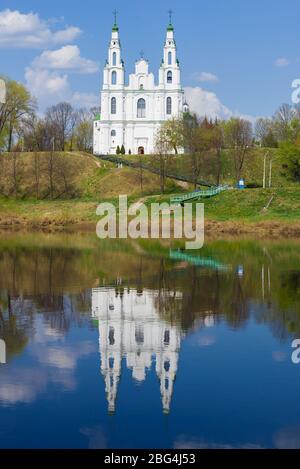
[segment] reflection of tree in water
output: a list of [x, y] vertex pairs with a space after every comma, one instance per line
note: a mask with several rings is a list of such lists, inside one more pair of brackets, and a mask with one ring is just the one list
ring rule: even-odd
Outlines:
[[299, 336], [300, 332], [300, 271], [287, 271], [279, 273], [278, 278], [277, 277], [278, 287], [274, 288], [272, 302], [269, 300], [267, 304], [261, 310], [260, 314], [256, 314], [258, 322], [264, 322], [270, 324], [274, 335], [278, 338], [284, 340], [290, 336], [291, 334]]
[[[28, 302], [22, 298], [19, 298], [17, 302], [11, 298], [10, 294], [6, 292], [0, 292], [0, 338], [4, 340], [6, 345], [8, 358], [20, 354], [26, 345], [32, 332], [33, 319]], [[27, 312], [24, 315], [23, 312]]]
[[[49, 249], [30, 250], [24, 249], [16, 249], [0, 253], [0, 272], [2, 276], [0, 280], [0, 337], [6, 341], [8, 358], [21, 352], [26, 345], [29, 338], [34, 336], [34, 314], [43, 314], [43, 319], [49, 327], [60, 333], [66, 333], [73, 322], [80, 326], [89, 318], [91, 306], [90, 291], [80, 287], [80, 274], [78, 277], [78, 252], [73, 250]], [[72, 277], [76, 286], [69, 294], [66, 290], [66, 285]]]
[[[179, 324], [183, 331], [201, 326], [207, 316], [214, 318], [214, 323], [223, 320], [231, 327], [238, 328], [244, 326], [251, 315], [259, 323], [267, 323], [276, 337], [284, 338], [291, 333], [300, 333], [300, 271], [288, 269], [293, 252], [289, 256], [284, 265], [283, 258], [285, 251], [281, 249], [278, 263], [271, 258], [259, 257], [261, 251], [245, 246], [243, 250], [244, 274], [238, 276], [234, 268], [230, 271], [221, 271], [193, 266], [180, 262], [174, 263], [162, 255], [152, 256], [124, 251], [115, 251], [91, 249], [58, 248], [54, 247], [31, 248], [20, 245], [0, 251], [0, 321], [1, 335], [9, 334], [8, 352], [23, 347], [32, 333], [33, 314], [43, 314], [44, 319], [50, 327], [62, 333], [68, 331], [72, 323], [81, 325], [89, 321], [91, 306], [90, 288], [115, 282], [117, 294], [124, 295], [124, 290], [133, 288], [140, 293], [146, 288], [156, 290], [155, 305], [162, 319]], [[240, 254], [235, 256], [231, 245], [230, 254], [230, 262], [234, 265], [240, 264]], [[262, 270], [267, 273], [262, 285]], [[264, 268], [264, 262], [268, 262], [268, 268]], [[224, 259], [223, 263], [229, 262], [229, 259]]]

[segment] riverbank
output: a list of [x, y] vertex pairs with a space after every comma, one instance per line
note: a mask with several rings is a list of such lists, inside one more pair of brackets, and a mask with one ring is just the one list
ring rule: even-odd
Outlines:
[[[207, 235], [236, 235], [249, 234], [260, 237], [300, 237], [300, 188], [296, 186], [286, 188], [272, 189], [230, 190], [216, 197], [204, 200], [205, 210], [205, 227]], [[20, 200], [0, 198], [0, 229], [23, 229], [49, 231], [58, 230], [84, 230], [93, 231], [99, 218], [96, 214], [97, 205], [101, 202], [108, 201], [118, 204], [118, 199], [86, 200], [79, 199], [69, 200], [44, 201], [30, 200]], [[171, 195], [146, 196], [141, 200], [148, 205], [154, 202], [168, 202]], [[141, 199], [131, 197], [129, 203], [136, 202]]]

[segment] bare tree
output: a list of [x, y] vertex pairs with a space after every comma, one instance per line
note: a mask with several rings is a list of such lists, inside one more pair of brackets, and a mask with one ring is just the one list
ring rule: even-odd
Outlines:
[[276, 112], [273, 118], [273, 126], [276, 137], [280, 141], [288, 140], [289, 136], [289, 131], [290, 125], [293, 120], [296, 116], [295, 109], [291, 105], [287, 104], [282, 104]]
[[34, 174], [35, 186], [35, 190], [36, 198], [39, 199], [40, 193], [40, 184], [41, 168], [40, 157], [40, 153], [35, 151], [34, 154]]
[[231, 118], [230, 120], [224, 123], [224, 129], [225, 141], [227, 146], [232, 152], [234, 162], [235, 174], [237, 180], [240, 179], [246, 158], [249, 154], [252, 146], [253, 140], [252, 123], [244, 119], [238, 118]]
[[53, 199], [54, 197], [54, 190], [55, 170], [55, 153], [52, 151], [51, 150], [47, 156], [47, 171], [49, 187], [49, 191], [50, 199]]
[[16, 199], [17, 198], [19, 193], [19, 188], [21, 180], [20, 161], [19, 163], [20, 153], [17, 151], [15, 151], [10, 154], [11, 170], [11, 191], [14, 195]]
[[94, 115], [92, 111], [88, 111], [85, 109], [80, 109], [77, 114], [77, 120], [76, 125], [74, 131], [74, 138], [77, 150], [83, 151], [92, 152], [93, 142], [93, 123]]
[[169, 160], [170, 160], [172, 148], [171, 149], [170, 143], [165, 134], [164, 129], [160, 128], [157, 134], [156, 139], [155, 145], [156, 151], [153, 159], [158, 159], [160, 179], [161, 192], [164, 192], [165, 190], [166, 172]]
[[138, 155], [139, 163], [139, 169], [140, 183], [141, 193], [143, 193], [143, 166], [142, 155], [140, 154]]
[[46, 120], [52, 127], [54, 135], [56, 148], [61, 151], [64, 151], [66, 146], [67, 140], [73, 141], [74, 128], [76, 124], [77, 118], [77, 113], [75, 112], [70, 104], [66, 102], [63, 102], [49, 108], [46, 113]]

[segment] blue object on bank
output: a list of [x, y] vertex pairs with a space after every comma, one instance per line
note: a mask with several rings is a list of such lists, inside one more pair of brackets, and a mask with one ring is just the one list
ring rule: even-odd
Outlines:
[[237, 186], [239, 189], [244, 189], [245, 187], [245, 180], [242, 178], [241, 178], [238, 183]]

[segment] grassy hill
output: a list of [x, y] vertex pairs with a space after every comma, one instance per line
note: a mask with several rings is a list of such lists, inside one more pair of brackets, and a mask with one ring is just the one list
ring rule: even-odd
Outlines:
[[[101, 160], [85, 153], [76, 152], [52, 153], [25, 153], [0, 155], [0, 226], [25, 226], [49, 229], [77, 224], [94, 226], [97, 220], [96, 207], [102, 200], [117, 201], [118, 194], [127, 194], [130, 202], [142, 199], [148, 204], [154, 201], [169, 201], [171, 193], [192, 189], [191, 185], [168, 179], [166, 183], [166, 194], [160, 194], [160, 177], [147, 169], [142, 172], [142, 189], [140, 170], [124, 166], [118, 169], [115, 164]], [[230, 190], [216, 197], [205, 200], [205, 209], [206, 221], [216, 223], [216, 230], [222, 231], [224, 226], [233, 223], [243, 224], [248, 226], [258, 224], [269, 224], [267, 229], [271, 230], [272, 222], [280, 223], [283, 227], [295, 225], [294, 233], [300, 233], [300, 184], [288, 185], [281, 173], [281, 169], [276, 150], [271, 150], [273, 171], [272, 178], [273, 185], [271, 189], [262, 189]], [[246, 164], [244, 174], [246, 181], [258, 186], [262, 181], [263, 159], [265, 149], [254, 149]], [[171, 159], [172, 170], [187, 174], [191, 172], [191, 162], [188, 155], [178, 155]], [[234, 183], [234, 175], [228, 152], [222, 154], [222, 182]], [[206, 164], [200, 177], [215, 182], [212, 167]], [[152, 167], [158, 163], [150, 156], [145, 155], [142, 160]], [[138, 162], [138, 156], [126, 156], [125, 158]], [[273, 197], [267, 211], [263, 209]], [[51, 176], [53, 186], [51, 199]], [[268, 155], [267, 169], [270, 161]]]
[[[160, 192], [160, 181], [158, 176], [148, 171], [142, 171], [142, 177], [139, 170], [126, 167], [119, 169], [114, 164], [102, 161], [86, 153], [76, 152], [40, 152], [38, 153], [14, 153], [0, 154], [0, 196], [18, 199], [37, 199], [41, 200], [50, 199], [54, 200], [79, 198], [96, 200], [115, 197], [121, 193], [128, 194], [128, 196], [138, 196], [148, 194], [156, 194]], [[166, 190], [170, 192], [181, 189], [178, 183], [168, 180]]]
[[[272, 160], [272, 182], [274, 186], [282, 186], [286, 185], [286, 180], [281, 173], [281, 165], [279, 161], [278, 150], [273, 148], [272, 149], [260, 148], [254, 148], [249, 151], [249, 155], [246, 159], [242, 176], [246, 179], [246, 183], [252, 185], [260, 187], [262, 184], [263, 175], [264, 155], [267, 154], [266, 165], [267, 181], [269, 176], [270, 161]], [[215, 153], [203, 155], [200, 159], [201, 163], [201, 171], [200, 178], [214, 184], [216, 183], [217, 163]], [[174, 155], [170, 160], [168, 164], [168, 171], [175, 172], [191, 177], [193, 173], [192, 166], [192, 161], [190, 155]], [[223, 150], [221, 153], [221, 172], [220, 183], [235, 184], [235, 175], [233, 161], [229, 150]], [[159, 163], [157, 159], [156, 160], [150, 155], [136, 156], [138, 155], [127, 155], [123, 158], [137, 163], [141, 161], [145, 164], [151, 167], [158, 167]]]
[[[205, 219], [212, 232], [236, 233], [243, 232], [248, 232], [258, 236], [260, 233], [267, 234], [295, 235], [300, 236], [300, 188], [292, 187], [275, 189], [262, 189], [230, 190], [210, 199], [205, 200]], [[78, 199], [49, 201], [3, 199], [3, 197], [0, 201], [0, 226], [13, 227], [23, 226], [34, 227], [45, 229], [60, 228], [77, 224], [84, 226], [90, 226], [94, 231], [97, 220], [96, 209], [99, 201]], [[170, 196], [166, 194], [162, 196], [150, 196], [144, 197], [145, 203], [169, 201]], [[274, 196], [268, 210], [263, 210], [273, 195]], [[117, 204], [117, 197], [109, 199]], [[130, 201], [138, 200], [138, 197], [132, 197]]]

